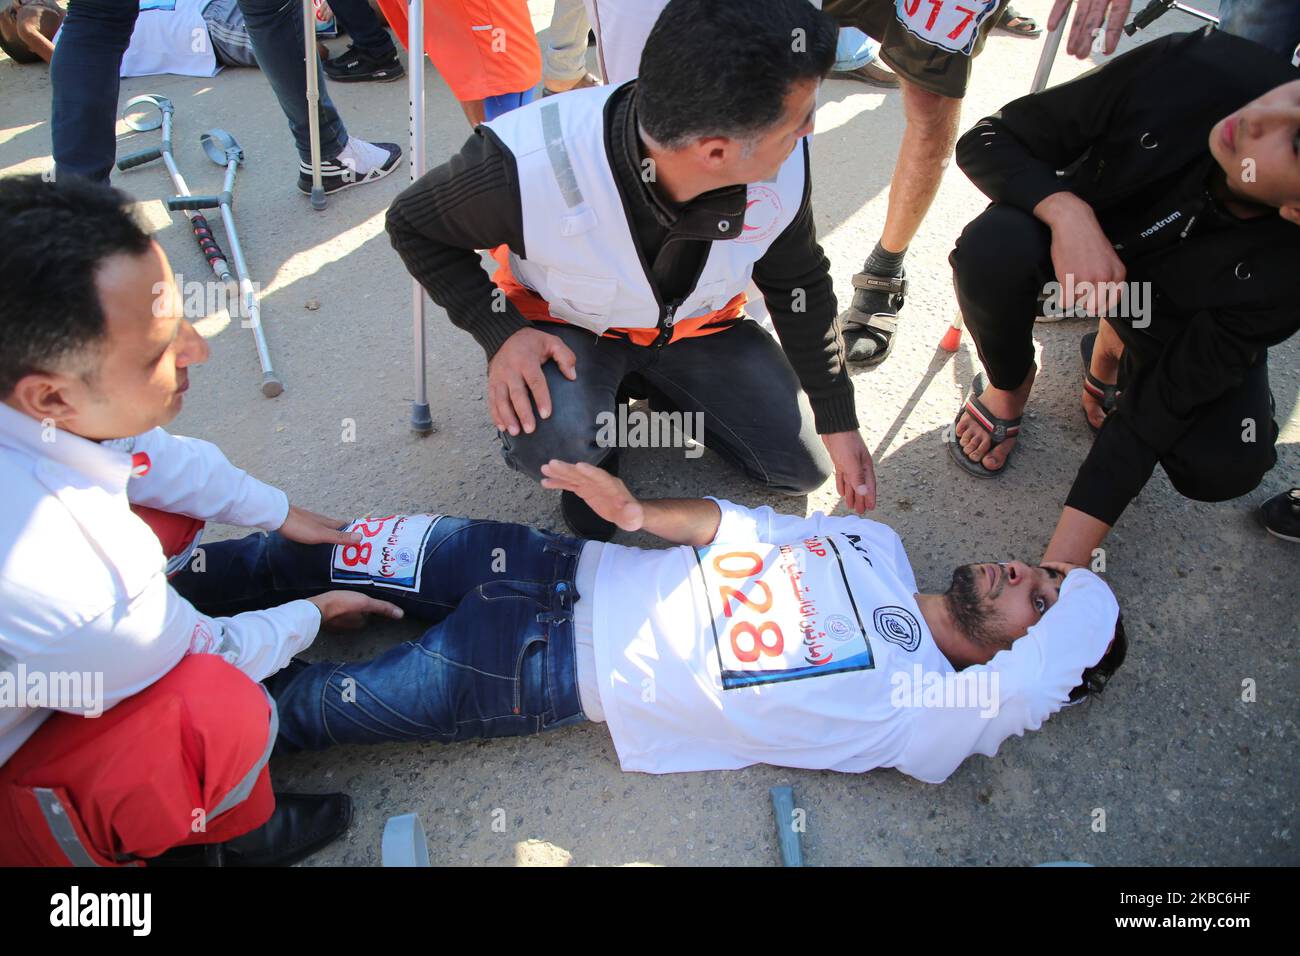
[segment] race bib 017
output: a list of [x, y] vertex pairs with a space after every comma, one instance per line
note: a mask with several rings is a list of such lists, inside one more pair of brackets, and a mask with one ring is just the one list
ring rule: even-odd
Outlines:
[[827, 538], [813, 537], [798, 545], [709, 546], [695, 551], [708, 602], [724, 690], [874, 668], [873, 654], [835, 543]]
[[420, 589], [424, 550], [433, 528], [442, 516], [429, 514], [415, 514], [361, 519], [353, 522], [347, 530], [362, 533], [361, 543], [334, 546], [329, 579], [335, 583], [354, 585], [371, 585], [415, 592]]
[[896, 0], [896, 18], [909, 32], [926, 43], [954, 53], [971, 56], [978, 29], [984, 20], [996, 10], [999, 0]]

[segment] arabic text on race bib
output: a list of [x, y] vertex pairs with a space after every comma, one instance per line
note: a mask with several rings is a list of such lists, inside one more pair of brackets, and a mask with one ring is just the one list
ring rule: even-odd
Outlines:
[[435, 524], [442, 515], [418, 514], [361, 519], [352, 523], [347, 530], [361, 533], [363, 537], [360, 543], [334, 546], [329, 580], [336, 583], [379, 586], [415, 592], [419, 592], [423, 563], [424, 547]]
[[724, 690], [874, 668], [872, 651], [834, 543], [827, 539], [814, 537], [798, 545], [712, 546], [695, 550], [709, 607]]

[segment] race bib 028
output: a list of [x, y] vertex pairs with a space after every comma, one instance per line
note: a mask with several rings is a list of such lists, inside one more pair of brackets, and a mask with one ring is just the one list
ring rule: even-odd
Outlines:
[[710, 546], [695, 551], [707, 599], [724, 690], [874, 668], [873, 654], [835, 543], [827, 538], [813, 537], [797, 545]]
[[896, 18], [909, 32], [926, 43], [954, 53], [971, 56], [979, 25], [996, 10], [999, 0], [896, 0]]
[[415, 592], [419, 592], [425, 546], [434, 527], [443, 515], [417, 514], [361, 519], [353, 522], [347, 530], [361, 533], [363, 537], [360, 543], [334, 546], [329, 579], [335, 583], [354, 585], [371, 585]]

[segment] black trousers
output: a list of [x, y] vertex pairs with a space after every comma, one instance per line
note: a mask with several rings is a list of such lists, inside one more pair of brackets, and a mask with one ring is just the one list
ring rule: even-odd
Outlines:
[[[1031, 215], [1011, 206], [993, 204], [966, 226], [949, 257], [958, 303], [990, 383], [1000, 389], [1016, 389], [1024, 380], [1033, 362], [1033, 330], [1038, 297], [1045, 284], [1055, 278], [1050, 252], [1051, 229]], [[1254, 489], [1276, 462], [1275, 442], [1277, 435], [1265, 356], [1248, 371], [1241, 384], [1205, 404], [1192, 427], [1159, 460], [1175, 488], [1187, 498], [1204, 501], [1220, 501], [1239, 497]], [[1119, 382], [1131, 381], [1142, 370], [1134, 349], [1126, 348], [1119, 370]], [[1257, 424], [1255, 442], [1241, 441], [1247, 418]]]

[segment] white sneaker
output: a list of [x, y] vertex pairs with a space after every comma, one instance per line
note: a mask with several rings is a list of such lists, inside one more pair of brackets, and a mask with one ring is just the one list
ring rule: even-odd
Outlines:
[[[372, 143], [350, 136], [348, 143], [335, 159], [321, 161], [322, 186], [327, 195], [350, 187], [375, 181], [389, 175], [400, 163], [402, 151], [398, 145], [390, 143]], [[300, 162], [299, 191], [309, 195], [312, 188], [312, 171], [310, 163]]]

